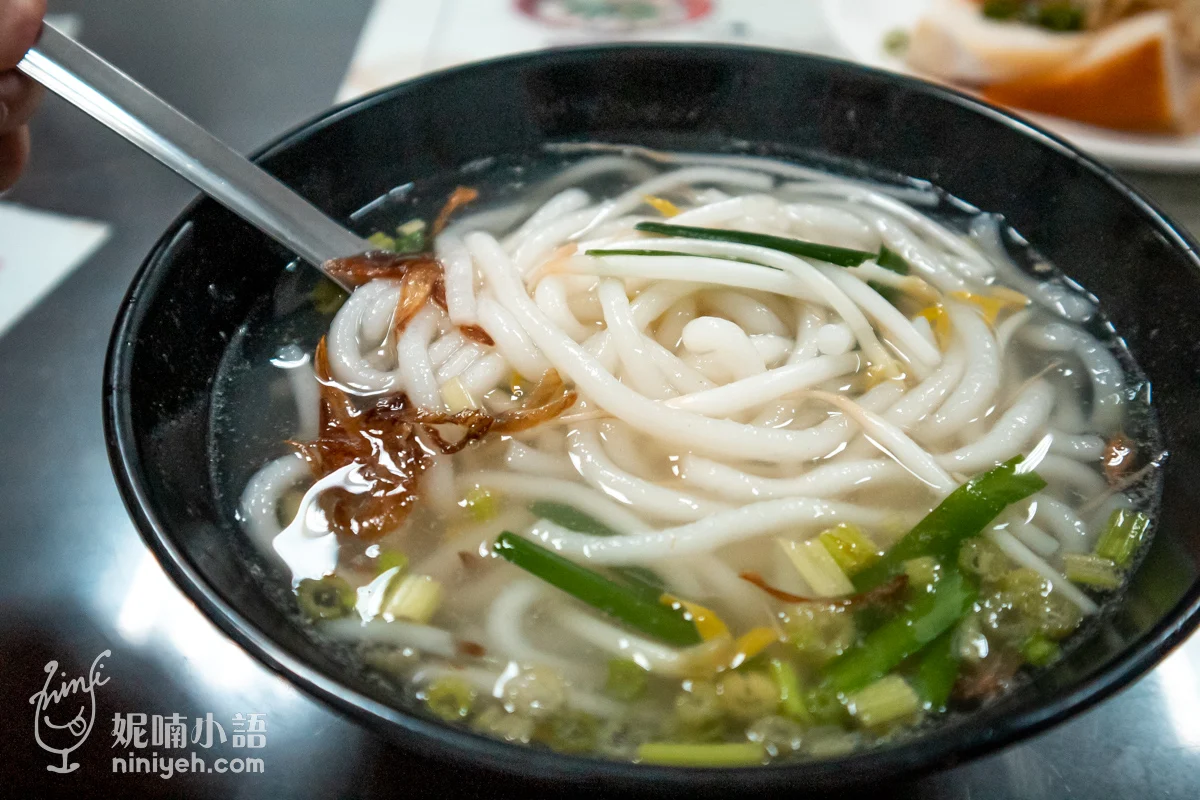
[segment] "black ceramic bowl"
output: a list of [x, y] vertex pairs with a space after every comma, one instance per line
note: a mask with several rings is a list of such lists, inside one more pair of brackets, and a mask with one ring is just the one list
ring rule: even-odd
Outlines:
[[398, 185], [448, 171], [485, 156], [531, 151], [550, 141], [603, 141], [691, 151], [760, 151], [854, 171], [856, 162], [930, 182], [983, 210], [999, 212], [1039, 250], [1096, 295], [1153, 383], [1154, 405], [1171, 452], [1154, 544], [1107, 631], [1009, 697], [909, 742], [825, 762], [731, 770], [658, 768], [562, 756], [483, 738], [386, 705], [375, 685], [310, 645], [239, 561], [235, 523], [216, 498], [208, 447], [212, 382], [224, 349], [257, 300], [272, 291], [290, 257], [212, 201], [196, 202], [165, 234], [139, 273], [120, 312], [110, 349], [104, 400], [111, 461], [129, 508], [148, 544], [171, 576], [215, 623], [273, 670], [388, 738], [421, 753], [540, 780], [589, 782], [592, 786], [760, 791], [772, 787], [838, 788], [946, 766], [1040, 730], [1094, 704], [1140, 676], [1195, 627], [1200, 616], [1200, 518], [1193, 512], [1200, 479], [1200, 422], [1193, 397], [1200, 384], [1200, 317], [1189, 299], [1200, 297], [1200, 265], [1194, 243], [1119, 178], [1062, 142], [1012, 116], [940, 87], [844, 63], [796, 54], [726, 47], [644, 46], [546, 52], [473, 65], [417, 79], [327, 113], [268, 147], [258, 161], [339, 220]]

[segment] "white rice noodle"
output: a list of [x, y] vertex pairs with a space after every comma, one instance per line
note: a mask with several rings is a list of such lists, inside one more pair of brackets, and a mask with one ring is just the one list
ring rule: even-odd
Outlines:
[[475, 342], [466, 342], [446, 359], [441, 365], [437, 367], [436, 376], [439, 384], [443, 384], [452, 378], [459, 376], [481, 357], [485, 349], [483, 345]]
[[669, 399], [664, 404], [670, 407], [708, 416], [723, 417], [760, 406], [771, 401], [800, 390], [810, 388], [830, 379], [858, 372], [861, 360], [857, 354], [849, 353], [838, 356], [823, 356], [769, 370], [714, 388]]
[[683, 328], [698, 315], [698, 305], [693, 297], [684, 297], [671, 306], [659, 320], [655, 338], [658, 343], [668, 350], [674, 350], [680, 345]]
[[947, 308], [958, 340], [962, 345], [966, 362], [964, 376], [949, 398], [923, 424], [917, 431], [918, 437], [926, 441], [942, 441], [963, 429], [971, 421], [983, 417], [991, 406], [1000, 384], [1001, 364], [995, 340], [985, 321], [970, 307], [957, 303], [948, 303]]
[[302, 483], [312, 481], [312, 473], [306, 461], [297, 453], [292, 453], [269, 462], [257, 471], [248, 482], [241, 495], [239, 507], [239, 516], [251, 542], [263, 553], [276, 558], [273, 541], [283, 530], [279, 517], [279, 504], [285, 494]]
[[422, 500], [426, 501], [440, 514], [447, 515], [456, 512], [459, 495], [456, 489], [454, 460], [451, 455], [443, 453], [423, 430], [417, 429], [417, 437], [430, 459], [429, 465], [422, 474], [420, 488]]
[[701, 316], [688, 323], [683, 329], [682, 344], [691, 353], [708, 356], [722, 367], [724, 371], [738, 379], [746, 378], [766, 371], [766, 362], [743, 329], [733, 322], [719, 317]]
[[656, 484], [621, 469], [606, 455], [595, 424], [585, 422], [568, 434], [567, 440], [570, 457], [576, 469], [586, 482], [614, 500], [643, 515], [673, 522], [693, 521], [729, 508], [726, 504], [694, 496]]
[[403, 381], [403, 386], [411, 402], [420, 408], [432, 411], [442, 411], [445, 407], [441, 397], [440, 388], [428, 355], [428, 347], [437, 327], [438, 319], [442, 312], [434, 306], [428, 304], [412, 318], [399, 337], [396, 347], [398, 369]]
[[758, 476], [690, 453], [681, 458], [679, 469], [683, 481], [730, 501], [743, 502], [790, 497], [806, 497], [825, 498], [836, 497], [863, 489], [912, 482], [912, 474], [891, 459], [877, 459], [833, 462], [817, 466], [799, 476], [791, 478], [769, 478]]
[[[400, 297], [401, 281], [376, 279], [356, 289], [337, 312], [331, 324], [327, 338], [327, 351], [331, 375], [340, 384], [353, 391], [364, 393], [387, 393], [401, 390], [403, 379], [399, 370], [381, 370], [374, 366], [364, 355], [382, 346], [390, 325], [390, 321]], [[381, 327], [378, 322], [381, 317], [385, 321]]]
[[562, 475], [570, 466], [568, 461], [560, 456], [555, 456], [521, 442], [514, 439], [509, 442], [504, 460], [506, 467], [516, 472], [532, 475], [555, 477]]
[[480, 397], [495, 387], [502, 381], [510, 377], [513, 368], [500, 353], [491, 353], [477, 359], [460, 374], [459, 378], [464, 389], [473, 397]]
[[1001, 522], [991, 527], [995, 529], [1006, 530], [1032, 551], [1043, 558], [1048, 558], [1060, 550], [1061, 545], [1058, 539], [1045, 532], [1025, 519], [1013, 510], [1002, 515]]
[[525, 378], [536, 381], [551, 367], [549, 363], [523, 329], [502, 304], [485, 295], [479, 299], [478, 307], [479, 323], [493, 340], [497, 349], [512, 366]]
[[310, 440], [316, 438], [319, 432], [320, 396], [320, 385], [311, 366], [311, 357], [297, 345], [291, 344], [282, 348], [272, 361], [272, 365], [285, 370], [295, 406], [297, 423], [295, 435], [298, 440]]
[[[819, 303], [832, 309], [850, 326], [864, 351], [873, 363], [890, 365], [891, 359], [878, 340], [869, 322], [855, 303], [825, 275], [806, 260], [768, 248], [714, 241], [675, 238], [667, 240], [645, 240], [630, 242], [627, 246], [688, 253], [708, 257], [700, 259], [666, 256], [632, 257], [604, 257], [605, 267], [637, 272], [649, 269], [661, 269], [665, 279], [690, 279], [725, 285], [734, 285]], [[774, 268], [788, 274], [782, 275], [738, 262], [715, 261], [716, 258], [739, 258]], [[675, 262], [665, 265], [658, 262]], [[674, 274], [666, 275], [673, 268]]]
[[432, 367], [439, 368], [466, 343], [466, 339], [458, 330], [453, 329], [439, 336], [431, 343], [428, 352], [429, 359]]
[[576, 481], [496, 471], [480, 471], [462, 474], [458, 480], [459, 492], [464, 495], [473, 487], [478, 486], [527, 500], [547, 500], [571, 506], [613, 529], [622, 532], [634, 532], [647, 530], [647, 525], [638, 516], [594, 489]]
[[940, 496], [945, 496], [957, 488], [957, 482], [942, 468], [934, 457], [918, 445], [897, 427], [849, 398], [827, 392], [809, 391], [809, 395], [834, 405], [843, 410], [862, 427], [864, 435], [879, 449], [906, 469]]
[[1090, 434], [1071, 434], [1054, 430], [1049, 430], [1053, 437], [1050, 452], [1084, 462], [1098, 462], [1103, 456], [1106, 445], [1105, 440], [1098, 436]]
[[784, 213], [796, 235], [805, 240], [836, 246], [869, 251], [877, 251], [881, 243], [878, 234], [857, 216], [837, 208], [809, 203], [793, 203], [783, 206]]
[[910, 527], [916, 521], [911, 514], [838, 502], [801, 497], [791, 497], [753, 503], [708, 516], [698, 521], [671, 528], [647, 531], [611, 537], [597, 537], [568, 530], [548, 520], [540, 520], [529, 530], [529, 536], [573, 559], [608, 565], [640, 563], [710, 552], [734, 543], [778, 532], [813, 534], [840, 522], [887, 530]]
[[[778, 205], [774, 198], [757, 195], [748, 195], [735, 197], [727, 197], [705, 205], [685, 211], [671, 218], [670, 223], [678, 225], [709, 227], [743, 219], [749, 216], [759, 216], [766, 210], [772, 209]], [[764, 202], [770, 204], [765, 210], [763, 206]]]
[[667, 408], [621, 384], [581, 347], [560, 331], [537, 309], [513, 274], [513, 268], [494, 239], [485, 234], [471, 234], [467, 243], [493, 289], [560, 373], [573, 381], [578, 389], [604, 410], [649, 435], [687, 447], [732, 457], [787, 461], [799, 461], [829, 453], [823, 432], [764, 429], [726, 420], [713, 419]]
[[1071, 489], [1084, 499], [1090, 499], [1106, 491], [1108, 486], [1103, 477], [1096, 470], [1070, 458], [1051, 454], [1045, 456], [1039, 464], [1036, 471], [1042, 477], [1053, 487], [1060, 486]]
[[972, 280], [985, 281], [995, 273], [994, 265], [967, 239], [900, 201], [872, 189], [852, 187], [842, 183], [816, 181], [798, 186], [789, 185], [789, 189], [806, 194], [831, 194], [872, 207], [888, 213], [957, 257], [955, 266]]
[[564, 628], [590, 644], [614, 656], [633, 661], [643, 668], [653, 673], [670, 677], [684, 677], [694, 670], [694, 660], [687, 651], [675, 649], [632, 633], [595, 617], [571, 604], [563, 603], [553, 607], [551, 612], [558, 623]]
[[1097, 604], [1039, 556], [1007, 531], [992, 529], [986, 534], [1007, 556], [1020, 565], [1032, 569], [1048, 580], [1054, 591], [1059, 591], [1065, 597], [1078, 606], [1085, 615], [1090, 615], [1099, 610]]
[[621, 194], [609, 205], [601, 209], [590, 221], [586, 228], [593, 229], [605, 222], [629, 213], [643, 204], [646, 196], [667, 193], [681, 186], [695, 184], [707, 184], [748, 189], [761, 192], [771, 189], [775, 181], [762, 173], [718, 167], [690, 167], [656, 175]]
[[646, 340], [646, 355], [661, 372], [676, 393], [688, 394], [705, 391], [714, 387], [714, 383], [699, 371], [654, 340]]
[[1038, 379], [1028, 386], [1016, 399], [985, 435], [958, 449], [937, 457], [938, 462], [948, 470], [965, 474], [969, 474], [988, 469], [1007, 460], [1020, 453], [1024, 447], [1038, 432], [1046, 424], [1055, 400], [1055, 393], [1049, 383]]
[[544, 585], [527, 579], [520, 579], [505, 586], [490, 604], [486, 621], [487, 640], [490, 647], [507, 658], [526, 665], [540, 664], [556, 669], [568, 675], [578, 674], [580, 663], [544, 651], [534, 646], [525, 635], [522, 629], [524, 624], [532, 615], [533, 608], [546, 594]]
[[1044, 326], [1026, 329], [1021, 333], [1025, 342], [1051, 352], [1072, 352], [1082, 361], [1084, 368], [1091, 380], [1093, 390], [1092, 403], [1091, 428], [1102, 434], [1111, 434], [1119, 427], [1123, 417], [1124, 395], [1124, 374], [1115, 356], [1096, 339], [1082, 330], [1060, 323], [1051, 323]]
[[1096, 309], [1093, 303], [1082, 295], [1055, 281], [1040, 280], [1025, 273], [1011, 259], [1001, 239], [1000, 231], [1001, 219], [998, 215], [979, 214], [970, 223], [970, 236], [990, 258], [995, 266], [997, 274], [1002, 281], [1032, 299], [1040, 305], [1053, 311], [1062, 318], [1078, 323], [1086, 321], [1095, 314]]
[[824, 311], [818, 306], [800, 301], [795, 301], [797, 307], [797, 331], [795, 343], [788, 359], [788, 364], [793, 364], [817, 356], [819, 352], [818, 338], [820, 329], [826, 324], [826, 316]]
[[389, 645], [400, 648], [411, 648], [421, 653], [452, 659], [457, 656], [456, 638], [448, 631], [432, 626], [400, 621], [385, 621], [380, 619], [365, 621], [353, 616], [340, 619], [319, 621], [316, 631], [335, 640]]
[[749, 337], [751, 343], [764, 362], [765, 366], [771, 367], [783, 362], [790, 353], [793, 346], [793, 340], [787, 337], [770, 334], [754, 334]]
[[913, 328], [912, 324], [899, 310], [866, 284], [836, 268], [822, 266], [821, 271], [882, 328], [889, 333], [907, 360], [915, 366], [923, 366], [926, 373], [942, 361], [941, 353]]
[[447, 310], [450, 321], [457, 325], [470, 325], [477, 323], [474, 268], [470, 255], [460, 238], [453, 233], [443, 232], [434, 241], [434, 253], [443, 268]]
[[662, 373], [648, 356], [651, 340], [644, 336], [633, 317], [631, 308], [623, 285], [619, 280], [609, 279], [601, 282], [599, 293], [604, 312], [606, 326], [615, 344], [623, 369], [623, 374], [633, 388], [645, 396], [657, 399], [672, 397], [675, 393], [664, 377]]
[[504, 239], [503, 243], [507, 253], [513, 254], [518, 246], [527, 239], [532, 232], [542, 228], [569, 213], [581, 210], [590, 204], [591, 200], [587, 192], [577, 187], [570, 187], [552, 196], [512, 233]]
[[535, 299], [539, 308], [570, 337], [578, 342], [582, 342], [596, 332], [595, 327], [582, 324], [574, 315], [568, 302], [565, 282], [562, 276], [552, 275], [543, 278], [538, 282], [535, 292]]
[[939, 368], [931, 375], [906, 394], [882, 415], [886, 420], [903, 430], [910, 430], [936, 410], [960, 382], [965, 369], [965, 359], [962, 348], [956, 345], [949, 350]]
[[1042, 492], [1031, 497], [1030, 507], [1033, 511], [1033, 519], [1041, 524], [1060, 541], [1064, 552], [1075, 553], [1088, 552], [1092, 543], [1092, 537], [1086, 525], [1068, 505]]
[[764, 304], [741, 292], [722, 290], [701, 293], [702, 302], [709, 312], [723, 317], [735, 323], [748, 334], [772, 334], [779, 337], [790, 338], [790, 330], [778, 316]]
[[1033, 311], [1029, 309], [1023, 309], [1013, 314], [998, 325], [996, 329], [996, 335], [997, 343], [1001, 353], [1006, 352], [1013, 337], [1033, 316]]

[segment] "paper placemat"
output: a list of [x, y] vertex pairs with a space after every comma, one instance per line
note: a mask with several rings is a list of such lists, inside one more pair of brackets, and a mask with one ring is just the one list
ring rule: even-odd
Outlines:
[[90, 257], [110, 236], [110, 225], [32, 209], [12, 203], [0, 202], [0, 336], [47, 294], [70, 272]]
[[408, 0], [376, 0], [359, 40], [349, 68], [337, 96], [342, 102], [427, 71], [502, 55], [552, 47], [615, 41], [699, 41], [740, 43], [826, 53], [837, 51], [818, 4], [804, 0], [559, 0], [436, 0], [418, 3]]

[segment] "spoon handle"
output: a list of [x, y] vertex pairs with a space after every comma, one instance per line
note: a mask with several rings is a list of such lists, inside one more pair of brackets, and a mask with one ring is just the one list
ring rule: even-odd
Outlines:
[[333, 220], [269, 174], [247, 160], [137, 82], [71, 38], [45, 24], [39, 41], [18, 65], [18, 69], [165, 164], [214, 199], [310, 263], [320, 267], [331, 258], [348, 256], [371, 249], [368, 243]]

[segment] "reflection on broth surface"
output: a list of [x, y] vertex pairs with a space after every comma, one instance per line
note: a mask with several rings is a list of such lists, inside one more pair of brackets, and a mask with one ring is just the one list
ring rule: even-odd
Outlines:
[[289, 273], [229, 350], [216, 390], [214, 467], [271, 582], [314, 630], [314, 646], [343, 648], [398, 691], [396, 702], [496, 737], [567, 752], [667, 764], [734, 765], [831, 756], [910, 734], [951, 710], [967, 711], [1017, 685], [1022, 674], [1056, 660], [1119, 593], [1145, 542], [1160, 455], [1145, 383], [1090, 298], [1034, 255], [998, 221], [920, 186], [877, 185], [761, 158], [688, 156], [612, 148], [490, 162], [434, 182], [401, 188], [362, 212], [380, 252], [333, 265], [355, 292]]

